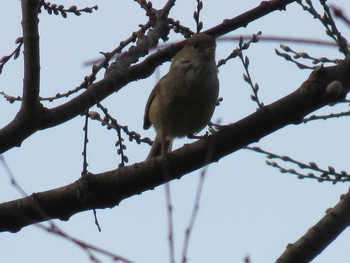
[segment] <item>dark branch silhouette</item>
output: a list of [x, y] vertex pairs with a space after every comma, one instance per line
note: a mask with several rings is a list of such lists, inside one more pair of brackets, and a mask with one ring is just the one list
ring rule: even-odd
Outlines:
[[[350, 83], [350, 77], [348, 73], [350, 69], [350, 55], [345, 60], [335, 66], [320, 68], [311, 73], [310, 77], [295, 91], [287, 96], [269, 105], [263, 107], [254, 113], [233, 124], [222, 127], [219, 131], [210, 136], [206, 139], [202, 139], [181, 148], [169, 154], [167, 160], [158, 157], [151, 161], [136, 164], [99, 174], [88, 174], [72, 184], [59, 188], [40, 193], [36, 193], [28, 197], [0, 204], [0, 231], [17, 231], [27, 225], [55, 218], [67, 220], [75, 213], [94, 208], [104, 208], [116, 206], [124, 199], [154, 188], [170, 180], [176, 179], [207, 164], [218, 161], [223, 157], [253, 142], [258, 141], [265, 136], [289, 124], [298, 124], [302, 122], [304, 116], [336, 100], [342, 100], [349, 91]], [[343, 84], [342, 89], [335, 92], [331, 91], [327, 88], [335, 79]], [[38, 212], [34, 204], [38, 203], [45, 216]], [[170, 174], [164, 177], [163, 170], [164, 165]], [[205, 155], [209, 148], [212, 154], [209, 159]]]
[[[259, 102], [259, 109], [254, 113], [233, 124], [223, 126], [211, 135], [172, 152], [164, 158], [160, 156], [145, 162], [139, 163], [98, 174], [87, 173], [85, 167], [83, 177], [68, 185], [0, 204], [0, 231], [16, 232], [29, 225], [53, 219], [67, 220], [75, 214], [87, 210], [112, 207], [116, 206], [125, 199], [142, 193], [172, 180], [177, 179], [197, 169], [214, 162], [288, 125], [302, 123], [306, 115], [329, 104], [343, 101], [350, 89], [350, 56], [333, 66], [317, 66], [304, 83], [292, 93], [271, 104], [264, 106]], [[183, 33], [186, 38], [190, 32], [187, 28], [167, 16], [176, 2], [170, 0], [158, 11], [145, 1], [138, 1], [149, 19], [139, 31], [129, 38], [129, 43], [138, 41], [109, 64], [110, 59], [125, 47], [125, 43], [121, 44], [113, 54], [104, 54], [105, 60], [99, 65], [99, 69], [106, 68], [105, 76], [99, 81], [93, 83], [95, 74], [78, 88], [83, 92], [54, 108], [46, 108], [40, 102], [40, 57], [38, 15], [43, 4], [49, 13], [60, 14], [65, 18], [67, 12], [77, 13], [93, 11], [98, 8], [78, 9], [74, 6], [68, 9], [38, 0], [22, 0], [22, 17], [24, 60], [24, 79], [20, 110], [11, 122], [0, 130], [0, 154], [14, 147], [19, 147], [23, 141], [38, 131], [59, 125], [87, 112], [89, 108], [99, 103], [104, 99], [134, 81], [149, 77], [159, 65], [169, 60], [184, 46], [184, 41], [168, 46], [148, 56], [150, 50], [157, 47], [159, 40], [167, 41], [170, 30]], [[307, 262], [313, 259], [350, 224], [350, 197], [349, 193], [297, 242], [290, 246], [276, 262]], [[274, 0], [263, 2], [257, 7], [231, 19], [226, 19], [222, 23], [203, 32], [219, 38], [224, 35], [278, 10], [285, 10], [286, 6], [298, 0]], [[325, 26], [334, 40], [346, 55], [348, 45], [336, 27], [334, 22], [331, 18]], [[202, 7], [199, 0], [195, 17], [197, 32], [204, 26], [198, 17]], [[256, 100], [258, 86], [247, 76], [253, 89]], [[120, 130], [117, 121], [105, 113], [113, 126]], [[316, 16], [310, 4], [303, 7]], [[325, 7], [328, 19], [331, 15], [330, 10]], [[12, 55], [2, 60], [1, 68], [8, 59]], [[247, 70], [248, 65], [241, 56]], [[168, 171], [165, 177], [164, 170]]]

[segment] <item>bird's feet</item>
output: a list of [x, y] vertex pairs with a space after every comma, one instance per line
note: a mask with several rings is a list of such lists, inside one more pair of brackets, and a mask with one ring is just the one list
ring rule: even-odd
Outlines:
[[211, 135], [210, 134], [207, 130], [205, 134], [200, 136], [195, 135], [191, 134], [193, 135], [187, 135], [187, 138], [190, 139], [209, 139], [207, 138]]

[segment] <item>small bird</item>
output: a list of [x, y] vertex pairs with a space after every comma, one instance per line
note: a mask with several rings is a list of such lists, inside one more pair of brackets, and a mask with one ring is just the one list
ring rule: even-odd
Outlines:
[[212, 116], [217, 102], [219, 90], [218, 70], [215, 61], [215, 53], [216, 43], [215, 38], [208, 35], [199, 33], [194, 35], [188, 39], [182, 50], [177, 53], [173, 59], [168, 73], [160, 79], [150, 94], [145, 108], [143, 129], [148, 129], [152, 124], [157, 133], [147, 160], [151, 158], [171, 151], [173, 139], [186, 136], [192, 137], [206, 126], [209, 122]]

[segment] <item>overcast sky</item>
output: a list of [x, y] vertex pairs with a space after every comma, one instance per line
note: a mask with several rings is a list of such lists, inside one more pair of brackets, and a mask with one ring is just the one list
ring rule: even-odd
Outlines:
[[[318, 183], [314, 180], [299, 180], [294, 175], [282, 174], [265, 164], [265, 156], [242, 149], [209, 166], [206, 176], [198, 217], [194, 227], [188, 254], [188, 262], [243, 262], [244, 256], [249, 256], [252, 262], [274, 262], [284, 250], [287, 244], [294, 242], [323, 216], [326, 209], [335, 205], [341, 194], [347, 192], [349, 184]], [[111, 51], [147, 20], [143, 10], [133, 1], [88, 1], [78, 2], [63, 0], [57, 4], [85, 6], [99, 5], [99, 11], [77, 17], [69, 14], [67, 19], [42, 12], [40, 16], [41, 76], [41, 96], [52, 96], [59, 92], [65, 92], [78, 86], [92, 70], [83, 63], [101, 57], [99, 52]], [[118, 207], [97, 211], [102, 233], [95, 228], [92, 210], [75, 215], [67, 222], [54, 221], [65, 231], [75, 237], [111, 251], [138, 263], [159, 262], [169, 262], [165, 192], [163, 186], [125, 200]], [[83, 132], [84, 118], [78, 117], [63, 125], [39, 132], [27, 139], [20, 148], [11, 149], [3, 155], [19, 183], [28, 193], [44, 191], [66, 185], [78, 179], [82, 169]], [[344, 118], [333, 120], [312, 122], [306, 125], [289, 126], [266, 137], [256, 144], [268, 151], [288, 156], [303, 162], [313, 161], [323, 168], [333, 165], [337, 171], [348, 170], [349, 122]], [[0, 262], [89, 262], [86, 253], [70, 242], [45, 232], [34, 226], [28, 226], [16, 234], [0, 233]], [[276, 56], [274, 49], [279, 47], [280, 42], [268, 42], [260, 41], [244, 53], [250, 58], [250, 72], [254, 81], [260, 84], [259, 98], [267, 105], [297, 89], [310, 73]], [[262, 31], [264, 36], [297, 37], [324, 40], [329, 40], [321, 24], [295, 4], [290, 4], [285, 12], [276, 12], [228, 35], [230, 36], [249, 35]], [[119, 122], [144, 136], [154, 138], [154, 130], [142, 130], [144, 107], [149, 94], [159, 77], [167, 72], [170, 63], [166, 63], [150, 78], [131, 83], [102, 102]], [[224, 100], [216, 110], [213, 119], [224, 124], [234, 122], [254, 112], [258, 106], [250, 99], [251, 89], [242, 79], [244, 69], [238, 58], [220, 68], [220, 95]], [[180, 262], [184, 233], [189, 221], [199, 178], [200, 171], [196, 171], [171, 184], [175, 231], [176, 261]], [[95, 173], [111, 170], [117, 167], [119, 161], [114, 144], [117, 138], [116, 133], [103, 127], [95, 121], [90, 121], [88, 152], [89, 171]], [[6, 7], [0, 9], [0, 57], [11, 53], [15, 47], [14, 40], [21, 35], [21, 10], [20, 1], [7, 1]], [[224, 18], [231, 18], [258, 5], [259, 1], [218, 0], [205, 2], [201, 17], [205, 30], [222, 22]], [[15, 96], [21, 95], [23, 76], [22, 56], [17, 60], [8, 62], [0, 76], [0, 90]], [[348, 262], [350, 252], [348, 248], [350, 233], [346, 231], [312, 262], [319, 263]], [[197, 2], [181, 0], [172, 10], [170, 16], [195, 31], [195, 25], [192, 15]], [[342, 58], [342, 54], [335, 48], [283, 43], [316, 57]], [[0, 167], [0, 202], [21, 198], [19, 194], [12, 186], [4, 170]], [[151, 147], [128, 142], [126, 135], [127, 154], [131, 164], [143, 161]], [[9, 104], [3, 97], [0, 101], [1, 127], [13, 118], [19, 107], [19, 103]], [[223, 59], [237, 46], [238, 42], [218, 41], [216, 59]], [[342, 8], [350, 15], [350, 5], [349, 1], [327, 1]], [[344, 110], [340, 107], [326, 107], [318, 112], [322, 114]], [[344, 36], [348, 37], [350, 30], [338, 21]], [[175, 142], [174, 148], [181, 146], [189, 140], [182, 139]], [[159, 9], [165, 1], [155, 0], [152, 4]], [[170, 34], [172, 41], [180, 40], [180, 35]], [[64, 101], [59, 100], [44, 106], [52, 107]], [[112, 261], [104, 257], [99, 257], [104, 262]]]

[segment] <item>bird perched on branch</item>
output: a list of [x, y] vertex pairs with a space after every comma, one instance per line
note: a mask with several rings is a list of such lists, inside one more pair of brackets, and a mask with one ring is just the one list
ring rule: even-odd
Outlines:
[[165, 153], [171, 151], [173, 139], [186, 136], [192, 136], [202, 130], [209, 122], [212, 116], [217, 102], [219, 89], [218, 71], [215, 60], [215, 53], [216, 45], [215, 38], [205, 34], [195, 34], [188, 39], [182, 50], [177, 53], [173, 59], [168, 73], [158, 82], [150, 94], [145, 108], [143, 129], [147, 129], [153, 125], [157, 133], [147, 160], [151, 158]]

